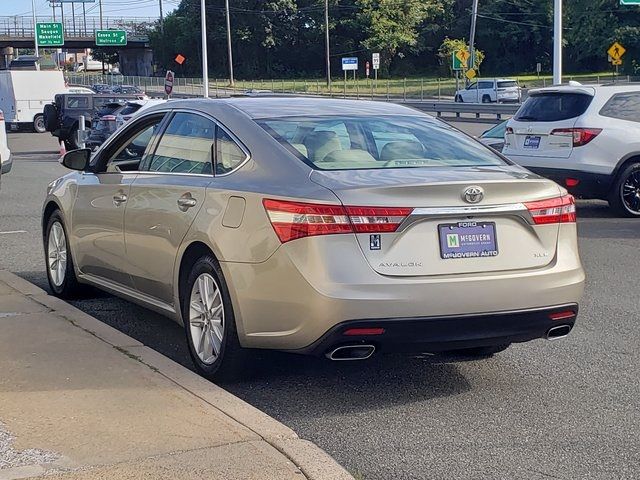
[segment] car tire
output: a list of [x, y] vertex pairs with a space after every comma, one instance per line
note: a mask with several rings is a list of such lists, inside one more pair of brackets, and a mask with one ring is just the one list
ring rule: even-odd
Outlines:
[[37, 114], [34, 118], [33, 125], [34, 131], [37, 133], [43, 133], [47, 132], [45, 124], [44, 115], [42, 114]]
[[53, 104], [48, 104], [44, 106], [43, 114], [44, 122], [46, 131], [53, 132], [59, 128], [58, 112], [56, 106]]
[[452, 354], [464, 356], [482, 358], [486, 358], [490, 357], [507, 349], [512, 344], [502, 344], [498, 345], [463, 349], [447, 352]]
[[78, 131], [79, 131], [77, 127], [75, 127], [70, 130], [69, 136], [65, 141], [64, 139], [65, 146], [67, 151], [75, 150], [79, 148], [78, 141]]
[[184, 284], [180, 286], [182, 315], [189, 352], [193, 363], [198, 373], [209, 380], [235, 380], [246, 369], [247, 351], [240, 346], [235, 321], [233, 308], [228, 290], [220, 265], [212, 255], [205, 255], [197, 260], [192, 267], [189, 274], [184, 280]]
[[491, 97], [488, 95], [483, 95], [482, 99], [482, 103], [492, 103]]
[[[617, 215], [624, 217], [640, 218], [640, 162], [635, 162], [628, 165], [622, 170], [615, 180], [608, 199], [609, 205]], [[624, 197], [626, 192], [627, 198]]]
[[56, 296], [67, 299], [76, 298], [80, 296], [85, 291], [84, 286], [79, 283], [76, 276], [72, 256], [69, 247], [68, 237], [61, 214], [57, 210], [52, 213], [47, 222], [44, 238], [45, 261], [48, 281], [52, 291]]

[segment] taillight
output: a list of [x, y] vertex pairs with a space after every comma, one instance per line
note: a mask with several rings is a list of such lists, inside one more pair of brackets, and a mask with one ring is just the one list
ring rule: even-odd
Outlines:
[[514, 132], [513, 128], [511, 127], [507, 127], [505, 131], [507, 135], [508, 134], [513, 134]]
[[573, 140], [573, 147], [577, 147], [586, 145], [599, 135], [602, 131], [602, 129], [594, 128], [564, 128], [560, 129], [555, 129], [551, 131], [551, 135], [559, 135], [572, 136]]
[[116, 121], [116, 116], [112, 115], [104, 115], [102, 118], [103, 121]]
[[571, 223], [576, 222], [576, 210], [574, 197], [571, 195], [564, 196], [540, 201], [530, 202], [526, 202], [525, 205], [529, 211], [533, 219], [535, 224]]
[[394, 232], [402, 222], [411, 212], [412, 208], [360, 207], [353, 207], [338, 205], [315, 204], [268, 199], [264, 199], [263, 204], [276, 234], [282, 243], [300, 238], [319, 235], [354, 233], [385, 233]]

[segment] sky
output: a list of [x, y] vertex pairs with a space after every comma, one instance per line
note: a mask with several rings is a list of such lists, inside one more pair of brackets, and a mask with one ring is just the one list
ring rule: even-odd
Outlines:
[[[113, 17], [159, 17], [159, 2], [162, 1], [163, 7], [165, 14], [176, 8], [180, 0], [102, 0], [103, 10], [103, 15]], [[32, 0], [0, 0], [0, 17], [5, 16], [32, 16]], [[36, 14], [40, 16], [51, 16], [53, 12], [49, 0], [35, 0], [36, 10]], [[86, 3], [85, 8], [88, 16], [99, 16], [99, 0], [93, 0], [95, 1]], [[76, 15], [82, 15], [82, 4], [78, 0], [75, 4]], [[65, 15], [71, 16], [72, 7], [70, 3], [64, 3]], [[60, 15], [60, 8], [56, 8], [56, 15]]]

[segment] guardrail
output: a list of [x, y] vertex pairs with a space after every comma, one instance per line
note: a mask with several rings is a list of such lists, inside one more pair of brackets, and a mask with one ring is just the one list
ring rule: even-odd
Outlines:
[[439, 118], [444, 113], [451, 113], [455, 114], [456, 118], [460, 118], [462, 113], [471, 114], [475, 114], [475, 118], [479, 119], [483, 115], [495, 115], [497, 120], [502, 120], [502, 115], [515, 115], [521, 104], [497, 104], [475, 103], [436, 102], [423, 101], [417, 102], [401, 102], [405, 105], [427, 112], [436, 113]]

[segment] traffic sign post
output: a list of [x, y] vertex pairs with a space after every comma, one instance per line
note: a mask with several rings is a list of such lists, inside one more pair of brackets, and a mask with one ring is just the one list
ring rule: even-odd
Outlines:
[[346, 97], [346, 91], [347, 71], [353, 71], [354, 82], [356, 78], [356, 72], [358, 69], [358, 57], [344, 57], [340, 60], [342, 60], [342, 68], [344, 72], [344, 94]]
[[466, 70], [470, 56], [470, 53], [466, 50], [459, 50], [452, 53], [452, 70]]
[[175, 73], [170, 70], [169, 69], [166, 73], [165, 78], [164, 89], [166, 94], [169, 99], [171, 95], [173, 90], [174, 82], [174, 74]]
[[127, 46], [127, 35], [126, 31], [122, 30], [97, 30], [95, 33], [95, 41], [97, 46]]
[[46, 23], [36, 23], [36, 39], [38, 47], [49, 46], [64, 46], [64, 37], [63, 24], [56, 22], [48, 22]]
[[376, 86], [377, 88], [378, 70], [380, 66], [380, 53], [373, 53], [372, 56], [372, 64], [374, 72], [374, 81], [376, 82]]
[[622, 66], [622, 58], [626, 52], [626, 49], [620, 43], [616, 41], [610, 47], [607, 51], [608, 57], [615, 68], [615, 75], [618, 76], [618, 69], [621, 64]]

